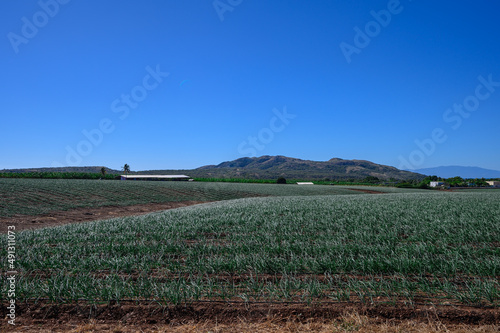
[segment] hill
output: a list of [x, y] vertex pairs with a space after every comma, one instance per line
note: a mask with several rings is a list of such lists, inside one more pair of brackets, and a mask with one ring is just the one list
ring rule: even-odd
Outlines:
[[440, 167], [417, 169], [419, 170], [413, 170], [411, 171], [426, 175], [435, 175], [442, 178], [449, 178], [458, 176], [464, 178], [500, 178], [500, 171], [496, 170], [486, 169], [478, 167], [451, 166], [440, 166]]
[[281, 176], [291, 179], [309, 179], [314, 180], [324, 179], [347, 180], [349, 179], [360, 180], [370, 176], [386, 180], [390, 179], [403, 180], [416, 179], [421, 180], [425, 176], [413, 172], [403, 171], [391, 166], [382, 165], [363, 160], [346, 160], [339, 158], [333, 158], [327, 161], [317, 161], [305, 160], [283, 156], [263, 156], [259, 157], [247, 157], [241, 158], [231, 161], [223, 162], [217, 165], [210, 165], [204, 166], [191, 170], [154, 170], [139, 172], [146, 174], [177, 173], [181, 172], [193, 177], [224, 178], [276, 179]]
[[[251, 158], [246, 157], [224, 162], [217, 165], [207, 165], [195, 169], [173, 170], [151, 170], [130, 172], [134, 174], [185, 174], [197, 178], [233, 178], [256, 179], [275, 179], [282, 176], [288, 179], [319, 180], [327, 179], [336, 180], [361, 180], [370, 176], [385, 180], [393, 179], [398, 180], [420, 180], [425, 177], [421, 174], [400, 170], [394, 167], [378, 164], [363, 160], [346, 160], [339, 158], [333, 158], [327, 161], [313, 161], [281, 156], [263, 156]], [[101, 166], [86, 166], [84, 167], [60, 167], [13, 169], [0, 170], [0, 173], [58, 172], [93, 173], [100, 173]], [[119, 170], [105, 168], [108, 175], [123, 173]]]

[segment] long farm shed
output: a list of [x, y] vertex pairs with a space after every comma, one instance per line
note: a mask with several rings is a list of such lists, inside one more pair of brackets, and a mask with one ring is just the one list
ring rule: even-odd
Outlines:
[[189, 176], [185, 175], [121, 175], [121, 180], [172, 180], [177, 181], [184, 180], [186, 181], [191, 179]]

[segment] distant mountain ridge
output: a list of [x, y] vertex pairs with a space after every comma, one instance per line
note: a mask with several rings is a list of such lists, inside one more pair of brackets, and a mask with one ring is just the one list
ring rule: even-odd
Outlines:
[[[423, 175], [412, 172], [400, 170], [394, 167], [377, 164], [369, 161], [361, 160], [346, 160], [339, 158], [333, 158], [327, 161], [317, 161], [305, 160], [278, 155], [279, 156], [266, 156], [257, 157], [245, 157], [230, 161], [223, 162], [217, 165], [207, 165], [191, 170], [178, 170], [192, 177], [225, 178], [275, 179], [281, 176], [291, 179], [329, 179], [344, 180], [351, 179], [360, 180], [370, 176], [386, 180], [390, 179], [403, 180], [415, 179], [420, 180], [424, 178]], [[176, 171], [177, 170], [151, 170], [139, 173], [148, 173], [157, 174]]]
[[[385, 180], [393, 179], [398, 180], [422, 180], [424, 175], [413, 172], [400, 170], [394, 167], [378, 164], [364, 160], [346, 160], [339, 158], [333, 158], [327, 161], [317, 161], [305, 160], [283, 156], [266, 156], [257, 157], [245, 157], [215, 165], [208, 165], [193, 169], [132, 171], [131, 174], [185, 174], [197, 178], [235, 178], [258, 179], [276, 179], [282, 176], [288, 179], [317, 180], [329, 179], [334, 180], [361, 180], [370, 176]], [[100, 173], [101, 167], [95, 166], [87, 167], [34, 168], [0, 170], [0, 172], [83, 172]], [[108, 174], [120, 174], [122, 171], [106, 168]]]
[[500, 171], [476, 167], [452, 166], [439, 166], [441, 167], [425, 168], [414, 170], [409, 170], [411, 171], [426, 175], [435, 175], [442, 178], [450, 178], [458, 176], [464, 178], [500, 178]]

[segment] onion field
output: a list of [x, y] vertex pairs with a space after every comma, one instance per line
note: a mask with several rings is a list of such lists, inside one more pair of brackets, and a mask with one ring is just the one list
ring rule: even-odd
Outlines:
[[[367, 304], [430, 304], [500, 307], [500, 191], [458, 193], [396, 190], [392, 193], [377, 195], [357, 193], [346, 188], [327, 186], [302, 187], [294, 185], [178, 183], [91, 182], [95, 188], [75, 189], [78, 182], [61, 180], [52, 192], [69, 197], [80, 191], [83, 203], [101, 204], [102, 200], [135, 202], [173, 193], [171, 201], [183, 195], [190, 198], [184, 200], [233, 199], [138, 216], [75, 224], [17, 233], [16, 264], [19, 272], [16, 295], [18, 302], [44, 300], [52, 303], [143, 301], [165, 304], [188, 304], [201, 301], [262, 302], [349, 302]], [[0, 247], [1, 271], [7, 270], [6, 247]], [[2, 214], [17, 214], [22, 208], [11, 208], [2, 200]], [[22, 212], [40, 211], [35, 203]], [[13, 180], [1, 180], [2, 189], [11, 185]], [[35, 181], [27, 186], [27, 191], [36, 191]], [[6, 235], [0, 235], [0, 243], [6, 244]], [[0, 293], [6, 295], [5, 283]], [[265, 197], [248, 198], [257, 194]]]
[[[216, 201], [240, 198], [264, 196], [316, 195], [347, 194], [361, 194], [343, 186], [305, 186], [269, 184], [227, 183], [155, 181], [111, 181], [64, 179], [0, 179], [0, 217], [9, 217], [17, 214], [28, 215], [36, 215], [48, 213], [52, 211], [67, 210], [78, 208], [90, 208], [108, 206], [126, 206], [139, 204], [190, 201]], [[405, 190], [377, 187], [377, 191], [403, 191]]]

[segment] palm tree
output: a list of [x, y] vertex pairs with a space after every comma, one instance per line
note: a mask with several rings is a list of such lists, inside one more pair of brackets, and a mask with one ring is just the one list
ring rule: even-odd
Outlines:
[[106, 174], [106, 168], [104, 167], [103, 166], [100, 170], [101, 173], [104, 178]]
[[123, 167], [123, 170], [126, 176], [130, 171], [130, 166], [127, 164], [126, 163]]

